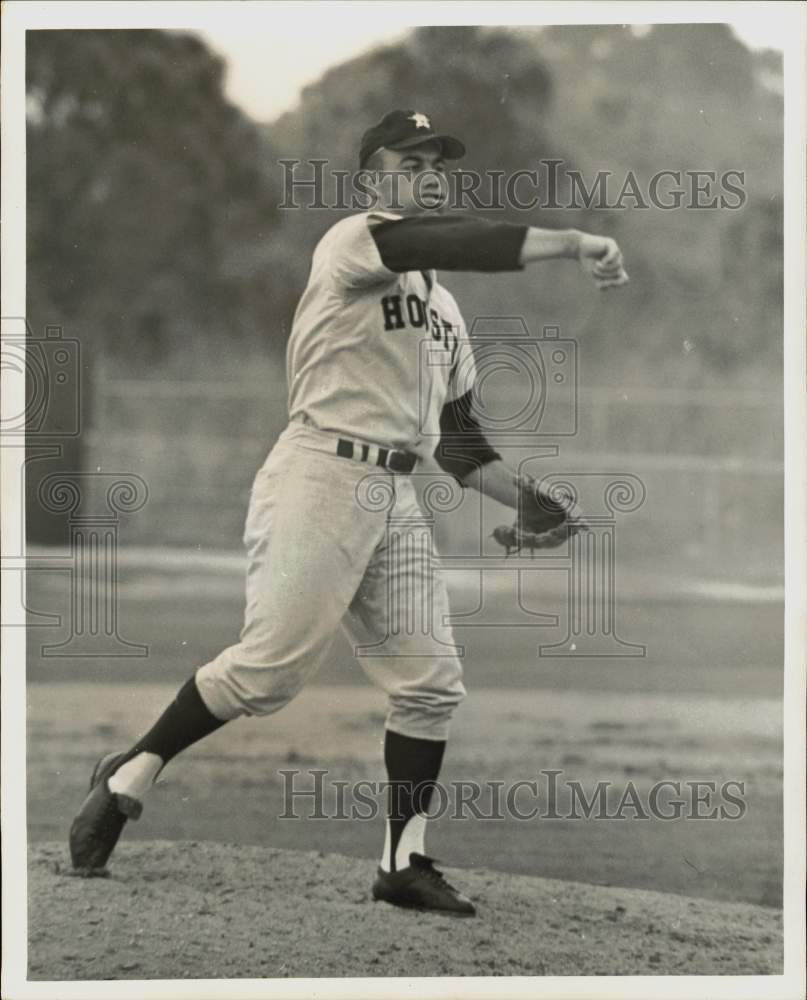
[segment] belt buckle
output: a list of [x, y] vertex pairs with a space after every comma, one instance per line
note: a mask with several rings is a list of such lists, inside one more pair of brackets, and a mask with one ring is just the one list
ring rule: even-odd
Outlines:
[[388, 469], [393, 472], [404, 473], [410, 473], [414, 467], [413, 457], [410, 453], [399, 450], [390, 450], [386, 464]]

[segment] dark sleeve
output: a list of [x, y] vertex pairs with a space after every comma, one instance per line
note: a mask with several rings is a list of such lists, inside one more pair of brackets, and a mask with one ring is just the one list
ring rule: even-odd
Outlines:
[[485, 272], [515, 271], [524, 269], [519, 259], [528, 226], [464, 217], [419, 216], [417, 217], [383, 221], [370, 229], [384, 265], [392, 272], [400, 273], [418, 270], [472, 271]]
[[440, 419], [441, 437], [435, 453], [435, 459], [443, 470], [453, 475], [461, 482], [470, 471], [502, 457], [487, 440], [471, 410], [471, 391], [443, 406]]

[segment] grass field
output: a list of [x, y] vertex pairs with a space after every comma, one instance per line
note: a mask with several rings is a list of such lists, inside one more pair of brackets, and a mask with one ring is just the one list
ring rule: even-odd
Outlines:
[[[731, 598], [671, 580], [650, 588], [638, 574], [626, 574], [617, 620], [624, 639], [647, 644], [647, 656], [639, 659], [553, 660], [537, 656], [537, 643], [558, 641], [562, 628], [455, 628], [457, 640], [464, 643], [468, 699], [458, 713], [442, 779], [516, 782], [539, 778], [542, 770], [554, 768], [588, 788], [603, 780], [620, 790], [630, 780], [644, 796], [656, 780], [745, 781], [746, 812], [739, 820], [578, 819], [484, 820], [441, 818], [431, 828], [429, 849], [448, 864], [779, 907], [782, 871], [781, 704], [781, 604], [767, 592]], [[28, 832], [33, 841], [62, 841], [96, 756], [134, 740], [172, 695], [178, 681], [236, 637], [242, 614], [239, 560], [161, 559], [157, 553], [151, 561], [122, 562], [119, 611], [121, 636], [150, 645], [148, 657], [92, 660], [41, 656], [41, 645], [66, 639], [68, 626], [29, 629]], [[382, 780], [383, 697], [369, 685], [343, 645], [312, 686], [274, 718], [241, 721], [221, 730], [167, 768], [140, 823], [130, 825], [126, 838], [210, 841], [334, 852], [367, 859], [370, 872], [384, 832], [381, 817], [366, 821], [282, 820], [281, 768], [328, 768], [335, 780]], [[28, 609], [67, 615], [68, 590], [64, 573], [29, 573]], [[547, 613], [562, 612], [562, 595], [537, 576], [527, 604]], [[474, 606], [473, 586], [452, 588], [454, 612]], [[509, 597], [503, 587], [489, 602], [491, 616], [506, 621]]]
[[[620, 565], [617, 572], [616, 629], [622, 640], [647, 645], [647, 656], [636, 658], [551, 658], [537, 655], [538, 646], [560, 641], [564, 637], [565, 595], [561, 573], [536, 571], [537, 562], [506, 563], [507, 570], [487, 571], [483, 583], [475, 573], [448, 574], [453, 614], [460, 621], [481, 602], [480, 587], [486, 589], [485, 612], [472, 626], [454, 623], [455, 640], [464, 646], [463, 662], [468, 687], [659, 693], [782, 698], [783, 612], [781, 585], [776, 575], [756, 588], [718, 579], [699, 580], [667, 575], [663, 571]], [[240, 554], [140, 549], [121, 554], [118, 589], [118, 630], [123, 639], [148, 646], [148, 656], [84, 658], [41, 655], [41, 646], [61, 643], [70, 636], [70, 581], [67, 569], [30, 568], [26, 604], [29, 612], [28, 680], [47, 682], [98, 680], [113, 682], [179, 681], [236, 639], [243, 616], [243, 559]], [[366, 683], [346, 643], [339, 640], [318, 681], [330, 685]], [[532, 620], [518, 608], [518, 587], [525, 610], [561, 616], [559, 627], [526, 627], [522, 623]], [[62, 624], [37, 625], [36, 612], [59, 616]], [[42, 562], [52, 567], [59, 560], [41, 555]]]

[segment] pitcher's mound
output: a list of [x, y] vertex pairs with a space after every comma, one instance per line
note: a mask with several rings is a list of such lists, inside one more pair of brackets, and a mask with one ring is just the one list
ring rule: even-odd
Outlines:
[[479, 870], [448, 870], [447, 877], [478, 904], [478, 917], [463, 919], [398, 909], [372, 900], [369, 891], [376, 863], [347, 857], [206, 842], [124, 841], [112, 857], [109, 878], [69, 878], [70, 864], [64, 844], [35, 844], [31, 847], [29, 877], [29, 978], [37, 980], [223, 978], [544, 975], [782, 974], [782, 928], [780, 911], [747, 904], [718, 902], [639, 890], [601, 887]]

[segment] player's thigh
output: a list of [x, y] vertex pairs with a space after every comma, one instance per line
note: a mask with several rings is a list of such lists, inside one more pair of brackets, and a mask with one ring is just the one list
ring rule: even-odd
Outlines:
[[361, 581], [366, 566], [383, 531], [383, 515], [360, 509], [355, 501], [355, 468], [343, 459], [288, 446], [273, 455], [257, 475], [252, 489], [244, 536], [248, 557], [245, 618], [240, 641], [246, 652], [253, 650], [259, 658], [268, 651], [281, 662], [304, 655], [334, 635]]
[[450, 612], [448, 592], [425, 520], [420, 527], [414, 519], [402, 533], [392, 528], [370, 562], [342, 623], [357, 660], [370, 678], [391, 695], [419, 697], [425, 694], [455, 702], [463, 696], [461, 650], [456, 644], [448, 620]]

